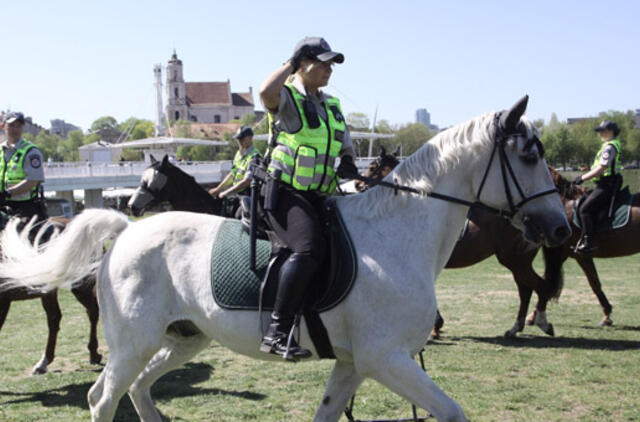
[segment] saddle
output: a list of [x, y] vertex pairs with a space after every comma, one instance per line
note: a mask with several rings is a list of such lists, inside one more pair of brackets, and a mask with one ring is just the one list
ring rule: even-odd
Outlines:
[[[630, 217], [632, 196], [627, 185], [624, 188], [617, 191], [612, 198], [611, 202], [608, 207], [603, 207], [598, 213], [595, 219], [595, 232], [601, 232], [620, 228], [628, 224]], [[575, 201], [573, 209], [573, 224], [580, 229], [582, 228], [578, 210], [586, 198], [586, 195]]]
[[[249, 254], [250, 240], [246, 222], [235, 220], [224, 220], [212, 249], [211, 262], [211, 285], [213, 298], [220, 307], [231, 310], [256, 310], [271, 311], [274, 305], [279, 271], [280, 267], [290, 252], [279, 242], [267, 233], [264, 226], [256, 246], [256, 271], [249, 269]], [[327, 199], [323, 204], [327, 239], [329, 247], [321, 271], [317, 273], [315, 281], [311, 283], [303, 308], [303, 314], [315, 346], [321, 357], [334, 358], [333, 353], [324, 327], [319, 317], [319, 313], [327, 311], [338, 305], [348, 294], [353, 286], [357, 273], [357, 263], [355, 249], [338, 209], [334, 199]]]

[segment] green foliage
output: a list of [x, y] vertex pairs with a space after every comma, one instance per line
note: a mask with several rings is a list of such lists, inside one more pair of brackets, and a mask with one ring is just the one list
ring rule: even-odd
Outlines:
[[623, 162], [627, 162], [640, 159], [640, 128], [635, 127], [633, 112], [608, 111], [602, 112], [596, 117], [582, 120], [570, 125], [566, 123], [559, 122], [555, 114], [552, 114], [549, 124], [542, 127], [543, 135], [541, 139], [547, 152], [547, 161], [553, 165], [590, 166], [602, 143], [600, 138], [594, 130], [602, 120], [612, 120], [616, 122], [621, 130], [619, 137], [623, 148], [622, 152]]
[[117, 121], [114, 117], [110, 116], [104, 116], [95, 120], [90, 127], [90, 132], [96, 132], [102, 129], [110, 128], [117, 129]]
[[402, 145], [402, 151], [404, 156], [407, 156], [413, 153], [436, 134], [430, 131], [423, 123], [413, 123], [402, 126], [396, 131], [395, 144]]
[[347, 114], [346, 119], [347, 125], [350, 130], [357, 131], [369, 131], [371, 127], [370, 121], [368, 117], [365, 113], [357, 112], [352, 112]]

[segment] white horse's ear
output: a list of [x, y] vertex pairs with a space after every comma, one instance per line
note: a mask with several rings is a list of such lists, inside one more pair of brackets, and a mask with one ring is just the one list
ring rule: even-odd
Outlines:
[[526, 95], [519, 100], [506, 112], [504, 112], [500, 118], [500, 125], [503, 130], [507, 133], [511, 133], [515, 132], [521, 117], [526, 110], [528, 102], [528, 95]]
[[157, 161], [153, 155], [151, 153], [150, 156], [150, 161], [152, 164], [157, 162]]

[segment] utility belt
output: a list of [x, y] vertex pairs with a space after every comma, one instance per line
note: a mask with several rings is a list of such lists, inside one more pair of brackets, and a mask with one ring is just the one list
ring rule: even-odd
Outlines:
[[622, 183], [622, 174], [617, 173], [609, 176], [601, 176], [595, 183], [597, 187], [605, 189], [614, 189], [616, 190], [620, 188]]

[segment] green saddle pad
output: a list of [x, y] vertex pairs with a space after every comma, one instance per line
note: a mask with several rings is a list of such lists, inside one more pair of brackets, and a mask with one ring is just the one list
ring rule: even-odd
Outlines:
[[[632, 196], [627, 185], [616, 194], [613, 213], [611, 218], [598, 218], [595, 224], [597, 232], [620, 228], [626, 225], [629, 221], [631, 209], [631, 204]], [[578, 209], [579, 201], [575, 202], [573, 212], [573, 223], [577, 228], [582, 228], [579, 220]]]
[[[226, 309], [247, 310], [257, 310], [259, 305], [259, 293], [260, 285], [266, 273], [271, 253], [270, 241], [257, 240], [256, 253], [256, 272], [249, 270], [249, 253], [250, 239], [239, 220], [224, 220], [212, 248], [211, 269], [211, 286], [214, 299], [218, 305]], [[331, 247], [334, 261], [333, 265], [324, 264], [324, 268], [331, 267], [335, 270], [328, 276], [316, 281], [315, 286], [322, 286], [312, 293], [313, 308], [319, 312], [325, 311], [337, 305], [349, 292], [355, 280], [357, 272], [356, 256], [353, 245], [340, 216], [337, 210], [331, 219]], [[272, 276], [266, 286], [263, 295], [263, 310], [273, 310], [277, 283], [271, 282]]]

